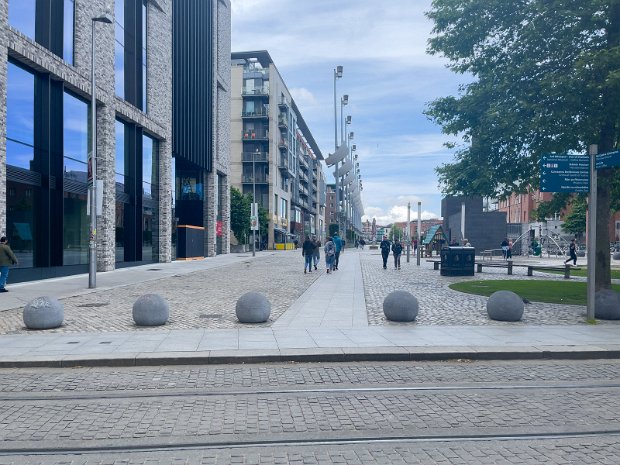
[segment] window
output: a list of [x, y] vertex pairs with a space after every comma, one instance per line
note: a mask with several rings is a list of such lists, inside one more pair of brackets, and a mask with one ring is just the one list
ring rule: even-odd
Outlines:
[[9, 24], [31, 39], [49, 50], [69, 63], [73, 64], [74, 17], [75, 9], [75, 0], [9, 0]]
[[35, 22], [36, 0], [9, 0], [9, 24], [31, 39], [35, 41]]
[[278, 200], [278, 195], [276, 194], [274, 194], [274, 213], [277, 217], [278, 213], [278, 207], [279, 209]]
[[87, 160], [89, 148], [89, 132], [88, 128], [89, 116], [89, 105], [65, 91], [63, 98], [63, 180], [64, 189], [63, 212], [63, 265], [88, 264], [88, 244], [90, 220], [86, 213], [87, 207]]
[[[35, 101], [34, 97], [35, 75], [10, 62], [8, 63], [7, 90], [6, 154], [7, 173], [6, 184], [8, 195], [6, 200], [7, 204], [6, 234], [19, 261], [19, 267], [32, 267], [34, 262], [35, 242], [37, 227], [37, 199], [40, 188], [40, 179], [37, 175], [35, 159], [35, 139], [34, 116]], [[33, 190], [33, 195], [25, 195], [26, 190]]]
[[116, 142], [115, 161], [115, 175], [116, 197], [115, 220], [115, 252], [116, 262], [125, 262], [125, 219], [126, 205], [129, 199], [125, 194], [127, 184], [125, 175], [126, 171], [125, 154], [125, 126], [122, 122], [117, 120], [115, 123], [115, 138]]
[[287, 200], [285, 199], [281, 199], [281, 204], [280, 217], [286, 219], [287, 217]]
[[157, 142], [150, 137], [144, 135], [142, 139], [142, 187], [143, 191], [142, 196], [142, 260], [158, 261], [158, 161]]
[[147, 0], [115, 0], [115, 89], [117, 95], [136, 107], [146, 112], [147, 108], [146, 90], [147, 80], [146, 72], [147, 68]]

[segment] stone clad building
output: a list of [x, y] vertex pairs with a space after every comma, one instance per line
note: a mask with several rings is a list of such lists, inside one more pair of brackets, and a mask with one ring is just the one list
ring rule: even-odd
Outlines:
[[[7, 235], [20, 263], [11, 273], [12, 282], [81, 273], [88, 271], [90, 227], [88, 200], [92, 127], [90, 121], [92, 40], [94, 27], [95, 46], [97, 179], [103, 182], [96, 233], [98, 271], [147, 263], [171, 261], [175, 256], [176, 193], [178, 165], [191, 168], [204, 187], [201, 202], [200, 226], [205, 228], [205, 256], [229, 250], [218, 243], [217, 230], [224, 231], [219, 239], [227, 242], [227, 168], [229, 148], [230, 0], [0, 0], [0, 118], [0, 234]], [[182, 74], [207, 73], [202, 87], [190, 87], [186, 96], [196, 104], [190, 109], [174, 104], [175, 77], [182, 65]], [[198, 19], [208, 37], [197, 46], [190, 41], [188, 24]], [[200, 53], [205, 59], [173, 63], [173, 50]], [[184, 147], [174, 142], [190, 139], [182, 131], [190, 126], [202, 135]], [[180, 112], [186, 117], [181, 121], [174, 118]]]

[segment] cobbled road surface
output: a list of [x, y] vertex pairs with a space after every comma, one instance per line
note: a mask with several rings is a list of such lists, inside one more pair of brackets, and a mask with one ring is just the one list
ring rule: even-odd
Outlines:
[[620, 449], [620, 361], [471, 362], [466, 360], [440, 363], [291, 364], [157, 367], [149, 368], [0, 369], [0, 465], [226, 464], [264, 465], [269, 464], [321, 465], [334, 464], [619, 464]]

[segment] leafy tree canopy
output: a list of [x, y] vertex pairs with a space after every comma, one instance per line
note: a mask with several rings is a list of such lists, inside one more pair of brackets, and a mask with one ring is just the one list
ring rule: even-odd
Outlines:
[[251, 195], [243, 195], [236, 187], [231, 187], [230, 218], [230, 228], [240, 244], [245, 244], [247, 241], [250, 225], [250, 213]]
[[[463, 138], [464, 145], [458, 147], [455, 162], [436, 168], [443, 192], [447, 194], [501, 197], [539, 187], [539, 158], [546, 153], [586, 153], [589, 144], [597, 144], [600, 152], [609, 152], [618, 147], [620, 120], [620, 0], [434, 0], [427, 15], [434, 23], [433, 35], [429, 41], [428, 53], [445, 55], [453, 71], [471, 76], [471, 83], [462, 86], [458, 96], [439, 98], [428, 106], [427, 115], [441, 126], [444, 133]], [[597, 288], [610, 286], [607, 227], [611, 209], [618, 201], [610, 196], [620, 193], [619, 169], [598, 169], [597, 212], [597, 237], [596, 276]]]
[[574, 199], [572, 203], [572, 210], [566, 215], [562, 229], [566, 232], [581, 235], [586, 232], [586, 219], [587, 207], [586, 198], [579, 196]]

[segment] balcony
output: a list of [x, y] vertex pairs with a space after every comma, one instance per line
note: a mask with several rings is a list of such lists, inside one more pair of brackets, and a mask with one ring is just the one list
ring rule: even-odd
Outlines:
[[257, 174], [255, 178], [255, 183], [252, 175], [243, 175], [242, 178], [242, 183], [249, 184], [269, 184], [269, 182], [268, 177], [263, 174]]
[[279, 149], [283, 151], [288, 151], [289, 147], [288, 143], [289, 142], [284, 139], [280, 139], [280, 140], [278, 144]]
[[282, 130], [283, 130], [287, 131], [289, 127], [287, 118], [282, 115], [280, 115], [278, 119], [278, 127]]
[[248, 119], [257, 118], [263, 119], [269, 117], [269, 112], [268, 108], [260, 108], [254, 111], [243, 111], [242, 114], [242, 118]]
[[269, 138], [268, 131], [258, 131], [258, 132], [254, 130], [244, 130], [246, 131], [242, 131], [242, 140], [247, 141], [268, 141]]
[[242, 152], [242, 162], [246, 162], [267, 163], [269, 162], [269, 152]]
[[289, 167], [288, 158], [284, 156], [281, 156], [279, 162], [278, 167], [282, 173], [283, 175], [288, 176], [289, 174]]
[[242, 91], [242, 95], [244, 96], [251, 97], [249, 96], [258, 97], [264, 97], [268, 98], [269, 96], [269, 88], [268, 86], [264, 86], [262, 87], [247, 89], [249, 88], [243, 88]]
[[281, 98], [278, 104], [280, 110], [284, 111], [288, 111], [289, 107], [289, 105], [285, 98]]

